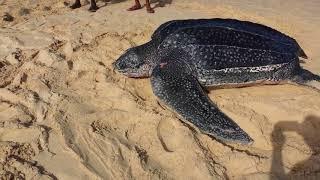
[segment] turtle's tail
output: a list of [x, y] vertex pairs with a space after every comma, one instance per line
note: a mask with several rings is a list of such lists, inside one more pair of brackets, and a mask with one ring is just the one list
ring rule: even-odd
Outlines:
[[295, 44], [297, 48], [297, 56], [301, 57], [305, 59], [308, 59], [308, 57], [304, 51], [295, 39]]
[[302, 48], [300, 46], [297, 48], [299, 48], [298, 52], [298, 56], [304, 58], [304, 59], [308, 59], [308, 57]]
[[309, 71], [304, 69], [301, 69], [297, 75], [293, 77], [292, 81], [297, 84], [307, 86], [317, 90], [320, 92], [320, 76], [312, 73], [312, 72]]

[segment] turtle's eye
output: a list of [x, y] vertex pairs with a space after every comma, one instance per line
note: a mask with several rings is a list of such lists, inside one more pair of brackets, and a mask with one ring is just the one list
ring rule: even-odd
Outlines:
[[116, 68], [119, 69], [125, 69], [126, 67], [126, 63], [122, 61], [119, 61], [115, 63]]

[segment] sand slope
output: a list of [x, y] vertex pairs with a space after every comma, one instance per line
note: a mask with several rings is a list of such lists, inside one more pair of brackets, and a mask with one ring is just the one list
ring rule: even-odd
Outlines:
[[[320, 162], [320, 93], [307, 88], [289, 85], [266, 86], [231, 89], [210, 90], [210, 96], [222, 110], [235, 120], [255, 141], [253, 145], [247, 146], [220, 143], [179, 120], [175, 114], [159, 105], [150, 87], [149, 79], [130, 79], [112, 71], [111, 63], [128, 48], [148, 41], [154, 29], [167, 20], [175, 19], [219, 17], [224, 18], [234, 18], [262, 23], [280, 30], [296, 38], [310, 57], [303, 66], [316, 73], [320, 74], [320, 39], [315, 37], [320, 34], [320, 24], [313, 10], [320, 6], [316, 1], [310, 1], [303, 10], [298, 8], [304, 5], [293, 0], [289, 6], [277, 1], [246, 2], [209, 0], [192, 1], [188, 0], [174, 1], [163, 8], [157, 8], [155, 15], [149, 15], [143, 10], [132, 13], [123, 10], [131, 5], [131, 1], [108, 3], [99, 2], [101, 9], [94, 13], [87, 12], [88, 5], [73, 11], [66, 8], [63, 1], [35, 0], [10, 2], [9, 0], [1, 0], [0, 5], [0, 13], [8, 12], [16, 18], [13, 22], [1, 22], [0, 35], [0, 178], [5, 179], [15, 178], [34, 179], [283, 179], [287, 177], [294, 179], [319, 179]], [[21, 14], [21, 8], [31, 9], [30, 13]]]

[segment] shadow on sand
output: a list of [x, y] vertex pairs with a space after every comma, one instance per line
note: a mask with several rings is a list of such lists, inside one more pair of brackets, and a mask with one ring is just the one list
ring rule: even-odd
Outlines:
[[[300, 123], [292, 121], [283, 121], [276, 124], [272, 133], [273, 151], [272, 161], [271, 172], [270, 180], [320, 180], [320, 117], [314, 116], [307, 116], [304, 121]], [[304, 141], [309, 146], [312, 151], [312, 155], [306, 160], [300, 162], [294, 165], [289, 173], [285, 173], [285, 167], [283, 162], [282, 151], [284, 145], [286, 140], [284, 134], [287, 131], [292, 131], [296, 132], [303, 137]]]
[[167, 5], [165, 4], [171, 4], [172, 2], [172, 0], [150, 0], [151, 5], [152, 4], [157, 3], [153, 8], [164, 7]]
[[[156, 4], [151, 8], [165, 7], [167, 3], [168, 4], [171, 4], [172, 2], [172, 0], [150, 0], [151, 5], [152, 4]], [[134, 4], [134, 0], [99, 0], [105, 3], [106, 4], [102, 6], [99, 8], [107, 6], [107, 4], [113, 4], [120, 3], [126, 1], [132, 1], [132, 4]], [[144, 7], [145, 1], [146, 0], [140, 0], [141, 5]], [[89, 4], [89, 1], [88, 2]]]
[[[107, 6], [109, 4], [113, 4], [120, 3], [125, 1], [129, 1], [127, 0], [100, 0], [101, 1], [105, 3], [105, 4], [99, 7], [100, 8]], [[95, 0], [98, 1], [99, 1], [99, 0]]]

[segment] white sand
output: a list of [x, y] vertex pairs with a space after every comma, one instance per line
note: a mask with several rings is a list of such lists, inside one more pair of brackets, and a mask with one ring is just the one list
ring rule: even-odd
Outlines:
[[[0, 15], [7, 11], [16, 18], [12, 23], [0, 21], [0, 111], [0, 177], [7, 179], [21, 177], [27, 179], [255, 179], [282, 179], [286, 176], [295, 179], [320, 179], [320, 93], [307, 88], [290, 85], [265, 86], [231, 89], [210, 90], [210, 96], [222, 110], [235, 120], [256, 141], [250, 146], [241, 146], [233, 144], [222, 144], [182, 123], [174, 114], [158, 105], [157, 100], [151, 90], [149, 79], [130, 79], [112, 71], [111, 63], [128, 48], [148, 41], [153, 31], [162, 23], [172, 19], [201, 18], [234, 18], [261, 23], [277, 29], [295, 38], [310, 57], [303, 66], [313, 72], [320, 75], [320, 4], [318, 0], [303, 1], [293, 0], [289, 1], [281, 0], [232, 1], [218, 0], [176, 0], [162, 8], [155, 8], [156, 13], [151, 15], [142, 10], [134, 12], [124, 11], [132, 4], [131, 0], [112, 4], [102, 7], [95, 13], [87, 13], [88, 5], [73, 11], [65, 7], [62, 0], [0, 0]], [[31, 9], [30, 14], [20, 16], [19, 12], [22, 7]], [[99, 2], [98, 6], [103, 6], [104, 2]], [[43, 10], [46, 5], [51, 10]], [[284, 139], [280, 136], [283, 130]]]

